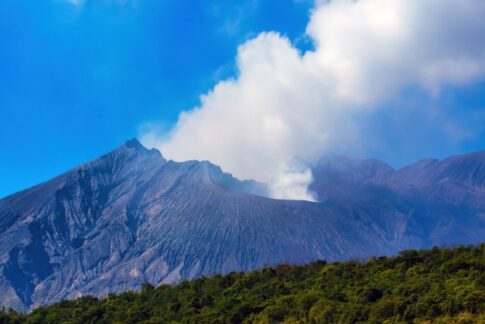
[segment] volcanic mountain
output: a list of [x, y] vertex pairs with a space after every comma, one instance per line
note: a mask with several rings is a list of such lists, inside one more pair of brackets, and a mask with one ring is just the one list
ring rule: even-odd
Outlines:
[[441, 160], [424, 160], [398, 171], [377, 160], [354, 160], [332, 154], [326, 155], [313, 166], [314, 181], [310, 188], [317, 195], [319, 202], [276, 200], [265, 197], [266, 186], [254, 181], [240, 181], [207, 161], [174, 162], [165, 160], [159, 151], [147, 149], [134, 139], [104, 156], [75, 168], [51, 180], [0, 200], [0, 305], [23, 311], [64, 299], [87, 295], [103, 296], [109, 293], [138, 289], [145, 281], [155, 285], [232, 271], [243, 271], [280, 263], [303, 263], [318, 259], [334, 260], [363, 259], [373, 255], [390, 255], [402, 249], [479, 242], [485, 237], [485, 152], [480, 152]]

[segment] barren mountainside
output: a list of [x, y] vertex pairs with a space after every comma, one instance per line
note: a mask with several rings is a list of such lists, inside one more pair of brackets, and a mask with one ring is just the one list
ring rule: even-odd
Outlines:
[[64, 299], [88, 294], [97, 296], [139, 288], [147, 281], [155, 285], [217, 273], [244, 271], [285, 262], [302, 264], [316, 259], [341, 260], [393, 254], [402, 249], [479, 242], [485, 237], [485, 153], [481, 152], [440, 161], [434, 160], [422, 161], [398, 171], [377, 160], [353, 160], [335, 155], [324, 156], [313, 168], [314, 182], [310, 187], [317, 195], [320, 202], [274, 200], [265, 197], [265, 185], [252, 181], [240, 181], [209, 162], [189, 161], [180, 163], [165, 160], [157, 150], [147, 150], [134, 139], [108, 154], [71, 170], [47, 182], [0, 200], [0, 305], [25, 310]]

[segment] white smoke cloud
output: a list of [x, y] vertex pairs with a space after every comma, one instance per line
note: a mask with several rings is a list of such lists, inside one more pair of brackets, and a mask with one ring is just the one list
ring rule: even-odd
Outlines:
[[181, 113], [178, 122], [169, 134], [157, 140], [156, 131], [145, 133], [141, 140], [148, 139], [168, 158], [180, 161], [191, 159], [210, 160], [238, 177], [254, 179], [272, 184], [274, 198], [301, 199], [313, 200], [313, 196], [305, 190], [313, 178], [308, 167], [291, 167], [295, 158], [310, 162], [326, 150], [351, 144], [359, 139], [358, 127], [352, 120], [354, 115], [372, 109], [408, 87], [418, 86], [437, 96], [443, 86], [459, 86], [482, 79], [485, 74], [485, 29], [482, 21], [485, 16], [485, 0], [337, 0], [316, 2], [307, 29], [307, 35], [314, 41], [315, 49], [301, 54], [286, 37], [274, 32], [262, 33], [239, 47], [237, 57], [238, 77], [217, 83], [213, 90], [202, 96], [200, 107]]
[[272, 180], [269, 193], [271, 197], [279, 199], [290, 199], [299, 200], [316, 201], [315, 195], [311, 192], [309, 192], [308, 187], [313, 180], [313, 176], [311, 170], [299, 161], [294, 160], [292, 161], [287, 161], [278, 167], [277, 172]]

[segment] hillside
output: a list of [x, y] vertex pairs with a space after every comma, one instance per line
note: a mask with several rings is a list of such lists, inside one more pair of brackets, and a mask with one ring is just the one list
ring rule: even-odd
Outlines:
[[356, 160], [335, 156], [322, 160], [313, 167], [314, 181], [310, 189], [318, 196], [319, 202], [277, 200], [264, 197], [266, 185], [251, 181], [240, 181], [207, 161], [176, 162], [167, 160], [156, 150], [148, 150], [134, 139], [105, 155], [74, 168], [49, 181], [0, 200], [0, 305], [22, 311], [85, 295], [102, 296], [107, 294], [139, 289], [146, 281], [153, 285], [170, 284], [218, 273], [225, 274], [234, 271], [248, 271], [281, 263], [304, 264], [319, 259], [338, 261], [366, 258], [373, 255], [392, 255], [400, 250], [454, 244], [476, 244], [485, 238], [485, 192], [482, 186], [485, 153], [477, 153], [435, 163], [431, 166], [395, 170], [376, 160]]
[[231, 273], [225, 276], [218, 275], [181, 283], [175, 286], [162, 285], [156, 288], [146, 283], [140, 293], [128, 292], [117, 295], [109, 295], [104, 298], [84, 297], [71, 301], [65, 301], [46, 307], [38, 308], [26, 317], [15, 314], [3, 315], [3, 322], [18, 323], [133, 323], [137, 322], [154, 323], [180, 322], [187, 323], [298, 323], [354, 323], [361, 322], [378, 323], [387, 322], [428, 323], [432, 321], [436, 323], [483, 323], [485, 319], [485, 243], [475, 247], [435, 248], [428, 250], [406, 250], [393, 257], [372, 258], [367, 262], [350, 261], [341, 263], [329, 263], [318, 261], [305, 266], [293, 266], [285, 264], [248, 273]]

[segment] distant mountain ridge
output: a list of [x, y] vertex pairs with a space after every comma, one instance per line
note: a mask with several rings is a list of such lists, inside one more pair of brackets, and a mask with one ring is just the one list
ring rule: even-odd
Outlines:
[[157, 150], [148, 150], [135, 140], [131, 140], [104, 156], [75, 168], [49, 181], [0, 200], [0, 305], [22, 310], [87, 294], [98, 296], [138, 288], [146, 281], [154, 284], [171, 283], [210, 274], [249, 270], [282, 262], [303, 263], [317, 259], [340, 260], [395, 253], [403, 249], [462, 243], [477, 243], [485, 238], [485, 152], [449, 158], [443, 161], [427, 160], [396, 171], [379, 160], [353, 160], [337, 155], [325, 156], [313, 167], [314, 181], [310, 189], [317, 193], [320, 203], [265, 199], [265, 185], [252, 181], [240, 181], [209, 162], [189, 161], [180, 163], [166, 160]]

